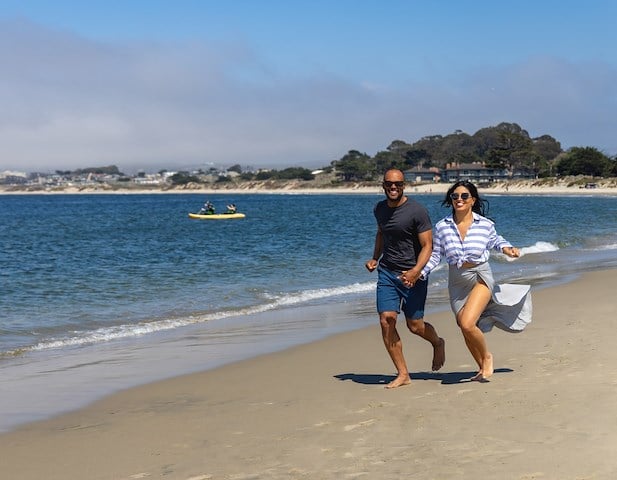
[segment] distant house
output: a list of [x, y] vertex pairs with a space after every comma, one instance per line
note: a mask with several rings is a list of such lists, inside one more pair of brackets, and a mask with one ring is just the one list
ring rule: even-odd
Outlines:
[[28, 174], [24, 172], [20, 172], [10, 171], [6, 170], [6, 171], [0, 173], [0, 184], [25, 184], [28, 179]]
[[536, 173], [532, 170], [523, 168], [521, 169], [515, 169], [512, 173], [511, 178], [512, 180], [529, 179], [536, 179], [537, 177]]
[[484, 183], [508, 179], [509, 175], [507, 169], [490, 168], [481, 163], [462, 164], [456, 163], [448, 163], [443, 171], [443, 181], [450, 183], [453, 183], [462, 180], [467, 180], [476, 183]]
[[439, 182], [441, 178], [441, 170], [435, 167], [427, 168], [416, 167], [404, 171], [404, 175], [406, 183], [417, 183], [430, 182], [432, 183]]

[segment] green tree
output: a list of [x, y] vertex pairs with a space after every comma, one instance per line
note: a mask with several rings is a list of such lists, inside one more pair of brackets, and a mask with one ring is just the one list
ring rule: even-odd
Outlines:
[[411, 146], [406, 153], [405, 160], [407, 165], [412, 166], [419, 165], [428, 166], [429, 164], [441, 167], [445, 166], [446, 160], [441, 156], [441, 152], [444, 140], [444, 137], [440, 135], [434, 135], [432, 136], [426, 136], [411, 145]]
[[277, 173], [276, 177], [280, 179], [284, 179], [287, 180], [292, 179], [313, 180], [314, 176], [309, 169], [298, 167], [291, 167], [282, 170]]
[[559, 142], [550, 135], [545, 135], [532, 139], [532, 151], [541, 157], [548, 162], [554, 160], [557, 156], [563, 152], [560, 142]]
[[508, 152], [500, 148], [492, 148], [486, 152], [484, 160], [486, 167], [490, 168], [501, 169], [505, 168], [508, 163]]
[[83, 174], [94, 173], [96, 174], [123, 175], [119, 170], [117, 166], [111, 165], [112, 166], [94, 167], [90, 167], [82, 169], [78, 169], [73, 172], [75, 174]]
[[475, 143], [477, 155], [485, 162], [487, 166], [495, 168], [514, 167], [518, 166], [516, 160], [518, 151], [528, 151], [532, 149], [532, 142], [527, 131], [523, 130], [517, 123], [509, 123], [503, 122], [496, 126], [480, 129], [472, 137]]
[[174, 174], [170, 177], [170, 180], [173, 185], [183, 185], [189, 183], [200, 183], [200, 179], [198, 177], [191, 175], [188, 172], [182, 171]]
[[412, 168], [418, 166], [427, 166], [432, 163], [432, 155], [423, 148], [412, 147], [404, 153], [404, 164], [406, 168]]
[[476, 152], [477, 147], [473, 138], [469, 135], [459, 130], [442, 138], [439, 146], [435, 154], [436, 157], [440, 159], [443, 165], [453, 162], [462, 163], [471, 163], [478, 160]]
[[374, 169], [376, 174], [382, 174], [390, 168], [395, 168], [400, 167], [401, 161], [402, 159], [399, 154], [391, 151], [386, 150], [378, 152], [373, 158], [374, 165]]
[[362, 153], [356, 150], [351, 150], [338, 161], [333, 161], [333, 165], [342, 177], [344, 181], [360, 181], [372, 179], [376, 173], [375, 170], [375, 165], [370, 156], [365, 153]]
[[258, 180], [267, 180], [273, 178], [275, 175], [275, 171], [271, 171], [261, 170], [255, 175], [255, 179]]
[[601, 176], [610, 174], [612, 166], [608, 157], [594, 147], [573, 147], [563, 156], [557, 165], [557, 172], [561, 175], [578, 175]]

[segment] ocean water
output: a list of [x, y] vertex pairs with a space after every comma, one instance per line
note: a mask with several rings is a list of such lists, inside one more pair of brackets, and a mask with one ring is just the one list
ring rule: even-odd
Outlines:
[[[84, 195], [0, 195], [0, 431], [82, 405], [108, 393], [149, 381], [208, 368], [374, 323], [374, 291], [376, 276], [365, 271], [364, 263], [372, 254], [375, 229], [372, 207], [384, 196], [368, 194], [297, 195], [291, 194], [220, 194]], [[617, 197], [593, 196], [489, 196], [491, 218], [496, 221], [498, 232], [522, 250], [523, 256], [515, 262], [495, 253], [490, 263], [499, 282], [530, 283], [536, 288], [569, 280], [582, 271], [617, 267]], [[209, 198], [220, 210], [233, 201], [246, 216], [245, 220], [205, 221], [188, 219], [187, 212], [196, 211]], [[428, 311], [446, 308], [446, 269], [443, 264], [431, 277]], [[449, 212], [439, 204], [443, 195], [424, 194], [414, 197], [427, 207], [434, 223]]]

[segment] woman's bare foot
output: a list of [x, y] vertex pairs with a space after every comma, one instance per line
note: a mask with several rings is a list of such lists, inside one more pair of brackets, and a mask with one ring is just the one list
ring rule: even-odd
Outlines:
[[484, 360], [481, 368], [479, 372], [475, 376], [471, 378], [471, 381], [487, 382], [489, 378], [493, 375], [494, 371], [493, 364], [493, 359], [492, 354], [488, 353]]
[[483, 362], [482, 368], [481, 370], [483, 378], [486, 379], [490, 378], [493, 374], [494, 373], [493, 362], [493, 358], [491, 353], [488, 353]]
[[411, 384], [411, 380], [408, 374], [404, 374], [406, 375], [401, 375], [397, 376], [394, 380], [385, 386], [384, 388], [389, 389], [391, 389]]
[[438, 345], [434, 347], [434, 353], [432, 363], [432, 371], [438, 371], [445, 363], [445, 340], [440, 337]]

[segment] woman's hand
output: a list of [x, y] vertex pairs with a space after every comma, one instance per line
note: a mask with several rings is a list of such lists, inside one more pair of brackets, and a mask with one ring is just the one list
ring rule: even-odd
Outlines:
[[420, 276], [420, 273], [415, 272], [412, 270], [406, 270], [408, 271], [403, 271], [399, 278], [404, 285], [409, 288], [414, 286], [414, 285]]

